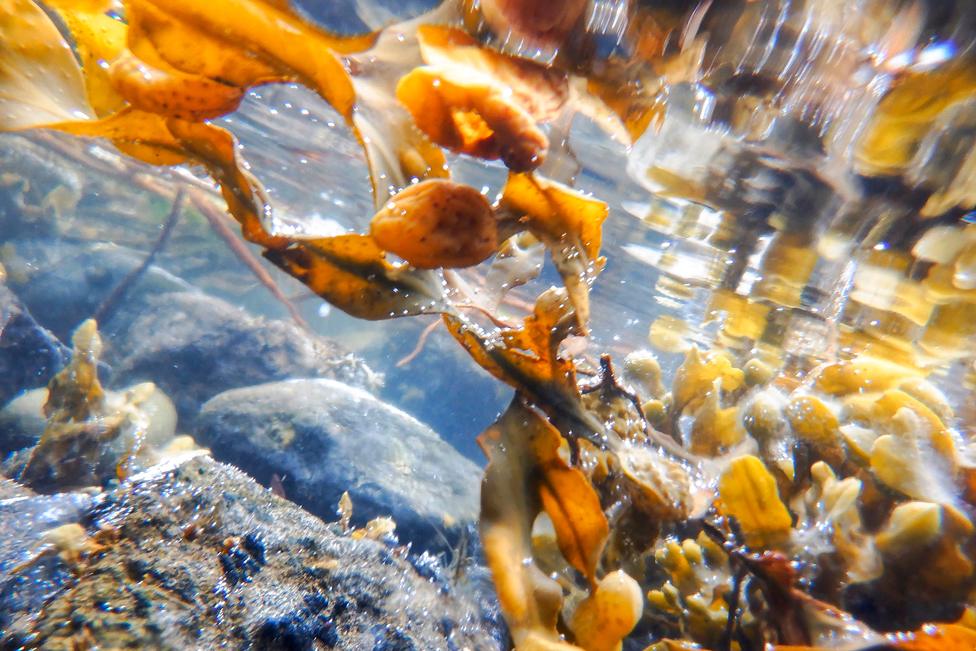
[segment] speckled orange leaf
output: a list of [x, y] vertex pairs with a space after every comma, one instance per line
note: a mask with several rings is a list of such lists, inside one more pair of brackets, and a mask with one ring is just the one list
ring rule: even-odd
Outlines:
[[245, 88], [229, 85], [198, 75], [185, 73], [170, 67], [156, 67], [137, 58], [127, 49], [115, 59], [109, 70], [109, 79], [116, 91], [135, 108], [164, 116], [193, 121], [201, 121], [221, 116], [236, 110], [244, 96]]
[[631, 141], [635, 142], [650, 126], [663, 120], [665, 109], [665, 104], [647, 93], [634, 89], [630, 91], [617, 80], [604, 81], [599, 79], [588, 79], [586, 85], [587, 91], [604, 102], [620, 119]]
[[576, 394], [575, 369], [571, 362], [558, 357], [557, 350], [560, 341], [575, 329], [572, 317], [572, 311], [564, 291], [553, 289], [542, 294], [537, 301], [533, 314], [525, 319], [522, 327], [502, 329], [499, 334], [505, 345], [488, 347], [485, 343], [485, 337], [478, 336], [466, 323], [455, 317], [448, 318], [448, 326], [451, 331], [483, 367], [495, 376], [516, 388], [545, 385], [557, 392], [568, 394]]
[[124, 101], [111, 84], [108, 74], [107, 64], [113, 61], [125, 47], [127, 28], [125, 23], [104, 13], [112, 6], [110, 2], [82, 0], [46, 0], [44, 4], [57, 12], [64, 21], [72, 38], [83, 69], [88, 100], [98, 117], [104, 117], [124, 107]]
[[129, 4], [128, 11], [129, 26], [128, 37], [128, 47], [137, 57], [153, 65], [165, 64], [188, 74], [194, 74], [242, 87], [276, 78], [280, 73], [270, 62], [261, 57], [249, 56], [238, 45], [230, 42], [217, 33], [209, 33], [203, 29], [183, 22], [150, 2], [137, 1]]
[[236, 141], [230, 132], [212, 125], [165, 118], [156, 114], [127, 108], [111, 116], [98, 120], [63, 123], [50, 126], [73, 135], [108, 138], [120, 149], [131, 155], [153, 164], [170, 165], [189, 161], [203, 165], [219, 185], [229, 211], [241, 225], [243, 235], [250, 241], [270, 249], [284, 247], [289, 243], [286, 239], [269, 235], [262, 225], [261, 218], [267, 211], [262, 188], [256, 179], [242, 168], [237, 156]]
[[7, 130], [31, 128], [55, 122], [85, 119], [94, 113], [88, 102], [80, 69], [69, 46], [45, 12], [31, 0], [0, 0], [0, 129]]
[[[280, 3], [262, 2], [258, 0], [210, 0], [204, 3], [193, 0], [169, 0], [165, 2], [146, 0], [129, 0], [133, 9], [154, 8], [175, 19], [181, 27], [188, 27], [215, 37], [233, 51], [244, 54], [234, 62], [246, 62], [248, 58], [256, 58], [269, 64], [277, 75], [293, 76], [315, 90], [346, 118], [350, 119], [355, 96], [348, 73], [337, 54], [367, 49], [375, 41], [372, 35], [345, 37], [334, 36], [310, 25]], [[191, 49], [178, 58], [189, 67], [196, 67], [193, 61], [197, 49]], [[168, 63], [185, 72], [200, 73], [199, 69], [186, 69], [176, 62], [177, 57], [171, 56]], [[170, 49], [157, 47], [161, 53]], [[184, 45], [192, 45], [192, 41], [184, 41]]]
[[470, 186], [443, 179], [430, 179], [409, 186], [392, 197], [371, 219], [370, 234], [380, 247], [399, 256], [417, 268], [426, 269], [467, 267], [478, 264], [488, 258], [498, 247], [496, 219], [489, 202], [479, 191]]
[[421, 54], [426, 64], [454, 71], [460, 76], [484, 76], [493, 83], [504, 88], [512, 97], [515, 102], [538, 122], [547, 122], [558, 116], [569, 99], [569, 87], [567, 75], [559, 70], [531, 61], [510, 56], [482, 46], [467, 33], [454, 28], [438, 25], [424, 25], [419, 28], [417, 34]]
[[487, 77], [454, 75], [441, 67], [417, 67], [402, 78], [396, 86], [396, 98], [410, 113], [417, 127], [436, 143], [457, 152], [488, 160], [501, 159], [511, 170], [524, 171], [535, 169], [543, 162], [548, 145], [548, 139], [538, 127], [533, 117], [501, 87]]
[[356, 317], [373, 320], [444, 311], [448, 309], [436, 280], [429, 272], [395, 268], [385, 260], [383, 252], [369, 236], [350, 234], [325, 239], [295, 243], [292, 247], [282, 250], [265, 252], [266, 257], [335, 306]]
[[238, 158], [236, 140], [229, 131], [209, 124], [170, 119], [166, 123], [169, 130], [178, 141], [182, 150], [186, 152], [197, 162], [204, 165], [219, 186], [229, 211], [240, 224], [245, 238], [268, 249], [281, 249], [289, 243], [287, 239], [271, 235], [264, 228], [262, 220], [269, 210], [263, 189], [257, 179], [243, 168]]
[[537, 178], [529, 174], [510, 174], [503, 192], [501, 207], [522, 218], [528, 229], [549, 247], [551, 257], [564, 282], [581, 327], [585, 330], [589, 319], [589, 287], [605, 264], [605, 259], [599, 255], [602, 239], [602, 225], [608, 214], [607, 205], [554, 182]]
[[123, 110], [102, 119], [60, 123], [50, 126], [61, 131], [79, 136], [108, 138], [121, 150], [130, 155], [146, 162], [159, 165], [171, 165], [185, 162], [189, 157], [183, 152], [179, 142], [168, 129], [165, 118], [151, 113], [129, 109]]
[[404, 72], [420, 62], [416, 33], [403, 25], [393, 25], [379, 33], [375, 45], [366, 52], [348, 56], [349, 67], [354, 70], [353, 83], [357, 98], [353, 121], [367, 157], [377, 207], [382, 206], [388, 196], [407, 186], [414, 179], [449, 176], [443, 150], [414, 125], [413, 118], [396, 98], [396, 86]]

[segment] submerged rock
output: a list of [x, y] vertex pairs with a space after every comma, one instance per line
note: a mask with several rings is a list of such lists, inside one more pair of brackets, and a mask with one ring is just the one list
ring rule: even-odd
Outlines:
[[79, 521], [92, 503], [92, 496], [80, 493], [63, 493], [46, 496], [36, 495], [12, 481], [4, 479], [0, 481], [0, 648], [16, 648], [26, 639], [23, 635], [29, 625], [29, 617], [40, 610], [55, 595], [64, 590], [71, 579], [70, 569], [56, 555], [38, 556], [35, 562], [29, 562], [43, 546], [44, 532], [66, 524]]
[[220, 299], [196, 292], [175, 292], [149, 298], [146, 305], [127, 330], [116, 337], [111, 352], [115, 383], [128, 384], [144, 381], [153, 381], [173, 398], [185, 426], [196, 415], [200, 405], [213, 396], [227, 390], [275, 380], [298, 377], [326, 377], [364, 388], [374, 388], [379, 378], [361, 360], [332, 340], [305, 331], [293, 323], [256, 317]]
[[47, 421], [43, 413], [43, 407], [48, 397], [48, 390], [43, 387], [25, 392], [12, 400], [0, 410], [0, 457], [8, 453], [24, 449], [35, 445], [40, 438], [46, 426]]
[[[292, 503], [274, 496], [236, 469], [199, 456], [174, 467], [159, 466], [91, 499], [71, 494], [0, 502], [0, 630], [0, 647], [79, 648], [236, 649], [383, 649], [388, 650], [501, 649], [492, 600], [484, 594], [467, 594], [461, 587], [425, 580], [397, 551], [377, 541], [344, 537]], [[74, 567], [66, 555], [50, 554], [16, 572], [12, 568], [32, 558], [44, 529], [68, 521], [81, 522], [79, 533], [97, 541]], [[71, 512], [53, 509], [55, 499], [77, 504]], [[27, 521], [29, 514], [45, 513], [47, 519]]]
[[[105, 243], [80, 243], [46, 240], [25, 240], [12, 244], [13, 252], [4, 252], [2, 257], [8, 271], [10, 285], [40, 323], [51, 330], [61, 340], [67, 341], [72, 331], [83, 321], [93, 315], [102, 303], [125, 278], [144, 261], [146, 253], [118, 245]], [[190, 284], [156, 265], [151, 265], [130, 290], [116, 311], [99, 326], [109, 336], [126, 327], [141, 310], [145, 298], [167, 292], [184, 291], [193, 288]]]
[[70, 357], [70, 350], [65, 346], [49, 331], [40, 325], [10, 289], [0, 283], [0, 404], [4, 404], [23, 390], [45, 385], [55, 373], [61, 369]]
[[349, 491], [355, 506], [355, 519], [358, 524], [377, 516], [392, 515], [400, 537], [423, 547], [439, 546], [444, 530], [476, 521], [479, 502], [480, 468], [457, 452], [427, 426], [364, 391], [330, 380], [293, 380], [228, 391], [210, 400], [201, 411], [196, 438], [201, 444], [210, 447], [220, 459], [236, 464], [266, 484], [275, 473], [282, 479], [287, 496], [318, 515], [331, 516], [343, 491]]

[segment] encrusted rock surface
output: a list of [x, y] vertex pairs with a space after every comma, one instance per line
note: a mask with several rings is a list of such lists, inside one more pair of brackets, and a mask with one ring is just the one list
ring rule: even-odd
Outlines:
[[277, 382], [224, 392], [203, 406], [194, 435], [200, 444], [211, 448], [219, 459], [233, 463], [267, 484], [274, 472], [282, 479], [287, 496], [322, 517], [330, 517], [342, 492], [348, 490], [353, 500], [355, 521], [361, 523], [376, 516], [393, 515], [401, 538], [423, 547], [442, 544], [441, 535], [459, 524], [473, 523], [478, 515], [480, 469], [422, 423], [364, 391], [334, 381], [318, 379]]
[[[486, 594], [478, 594], [474, 583], [446, 581], [436, 572], [420, 576], [399, 548], [368, 539], [356, 540], [264, 489], [238, 470], [202, 455], [178, 464], [157, 467], [99, 495], [68, 494], [0, 499], [0, 610], [2, 637], [0, 648], [46, 648], [261, 649], [486, 650], [502, 648], [498, 616]], [[69, 565], [54, 553], [19, 571], [11, 571], [35, 553], [43, 530], [67, 522], [80, 522], [98, 542], [88, 557]]]
[[43, 545], [42, 538], [44, 532], [59, 526], [78, 521], [91, 506], [92, 496], [81, 493], [66, 493], [51, 495], [38, 495], [10, 480], [0, 478], [0, 648], [18, 648], [18, 642], [27, 641], [20, 635], [29, 628], [29, 617], [40, 610], [53, 597], [63, 591], [71, 580], [70, 568], [54, 555], [45, 556], [14, 573], [12, 569], [29, 560]]

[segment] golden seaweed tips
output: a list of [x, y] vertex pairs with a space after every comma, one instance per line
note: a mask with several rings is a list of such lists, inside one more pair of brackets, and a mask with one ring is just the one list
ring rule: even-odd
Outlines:
[[792, 517], [780, 498], [775, 480], [759, 459], [747, 454], [732, 461], [719, 480], [720, 509], [724, 514], [734, 517], [742, 528], [750, 547], [768, 547], [787, 539], [792, 526]]

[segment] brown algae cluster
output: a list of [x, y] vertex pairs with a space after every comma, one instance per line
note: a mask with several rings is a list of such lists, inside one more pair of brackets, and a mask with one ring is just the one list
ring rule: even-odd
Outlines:
[[[339, 308], [366, 320], [439, 313], [448, 331], [484, 370], [517, 390], [510, 408], [478, 438], [489, 459], [482, 487], [481, 532], [484, 551], [516, 649], [613, 651], [629, 636], [663, 649], [976, 648], [973, 503], [976, 498], [976, 465], [969, 441], [953, 428], [953, 409], [920, 367], [864, 355], [826, 362], [799, 377], [780, 368], [779, 357], [689, 348], [668, 392], [655, 356], [643, 351], [623, 359], [620, 376], [607, 356], [596, 366], [566, 353], [566, 339], [588, 335], [590, 288], [606, 264], [599, 251], [607, 205], [545, 175], [574, 112], [586, 114], [617, 136], [633, 140], [657, 124], [671, 87], [700, 76], [705, 43], [689, 30], [711, 3], [685, 11], [636, 2], [625, 34], [632, 58], [601, 57], [580, 38], [585, 2], [449, 1], [428, 15], [373, 33], [347, 37], [326, 32], [278, 0], [47, 0], [0, 0], [0, 129], [49, 128], [80, 136], [105, 138], [131, 157], [156, 165], [201, 164], [216, 182], [245, 239], [261, 247], [266, 258]], [[210, 121], [235, 110], [248, 88], [274, 82], [303, 83], [336, 109], [365, 148], [377, 210], [367, 234], [285, 236], [275, 232], [262, 186], [240, 159], [233, 135]], [[858, 150], [863, 174], [899, 173], [945, 106], [973, 94], [972, 63], [965, 61], [940, 71], [953, 91], [932, 106], [916, 106], [900, 86], [883, 103]], [[76, 433], [102, 403], [94, 373], [97, 342], [93, 324], [78, 332], [68, 415], [53, 422], [37, 450], [90, 440]], [[500, 294], [537, 276], [538, 266], [519, 264], [520, 251], [544, 246], [564, 285], [543, 290], [527, 314], [508, 314], [470, 292], [462, 270], [486, 262]], [[450, 178], [445, 152], [505, 163], [509, 177], [497, 202]], [[972, 305], [973, 242], [949, 255], [941, 241], [926, 249], [948, 295]], [[945, 192], [931, 190], [925, 212], [971, 209], [974, 199], [964, 169]], [[773, 273], [759, 289], [781, 298], [800, 291], [786, 280], [798, 256], [782, 258], [783, 283]], [[28, 462], [27, 471], [59, 474], [68, 457], [56, 452]], [[553, 55], [544, 61], [521, 55], [521, 46]], [[95, 440], [89, 459], [99, 458], [104, 440]], [[657, 328], [657, 341], [673, 339], [666, 327]], [[740, 335], [753, 323], [746, 314], [739, 322]], [[50, 15], [57, 15], [71, 38], [66, 39]]]
[[73, 354], [70, 363], [52, 379], [47, 388], [36, 390], [44, 395], [42, 411], [46, 424], [37, 444], [16, 471], [18, 481], [37, 491], [47, 493], [102, 485], [111, 479], [125, 479], [139, 470], [169, 458], [202, 452], [189, 436], [176, 436], [176, 411], [169, 398], [152, 383], [141, 383], [118, 392], [103, 390], [98, 377], [98, 364], [102, 343], [95, 321], [90, 319], [79, 326], [73, 336]]

